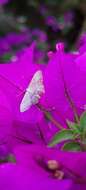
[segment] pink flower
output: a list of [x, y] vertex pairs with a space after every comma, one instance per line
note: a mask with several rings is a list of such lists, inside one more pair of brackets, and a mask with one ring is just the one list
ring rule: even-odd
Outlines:
[[[55, 149], [49, 149], [43, 146], [31, 145], [25, 145], [23, 146], [17, 146], [14, 151], [14, 155], [16, 156], [16, 163], [14, 164], [9, 164], [11, 163], [6, 164], [2, 164], [0, 167], [0, 187], [2, 190], [6, 190], [11, 189], [15, 190], [19, 189], [24, 190], [33, 190], [35, 187], [39, 190], [50, 190], [54, 189], [57, 190], [59, 187], [59, 190], [81, 190], [81, 189], [85, 190], [86, 188], [86, 182], [85, 184], [83, 180], [85, 180], [86, 176], [86, 153], [78, 153], [66, 152], [58, 151]], [[53, 160], [58, 161], [64, 170], [63, 170], [65, 175], [63, 179], [59, 180], [55, 178], [51, 174], [50, 170], [47, 170], [46, 164], [47, 164], [49, 160]]]
[[[13, 136], [17, 136], [17, 133], [19, 138], [19, 136], [22, 137], [18, 139], [19, 142], [21, 142], [19, 139], [27, 139], [28, 141], [33, 139], [33, 141], [39, 141], [35, 139], [40, 139], [38, 129], [36, 126], [37, 122], [41, 120], [42, 114], [38, 109], [34, 106], [29, 110], [24, 113], [20, 113], [20, 103], [23, 95], [25, 91], [35, 72], [38, 70], [39, 66], [35, 63], [34, 58], [34, 48], [35, 44], [33, 43], [31, 47], [27, 49], [26, 50], [23, 55], [21, 55], [17, 62], [9, 64], [3, 65], [4, 64], [0, 64], [0, 87], [3, 91], [6, 96], [8, 103], [11, 108], [13, 120], [12, 125], [12, 131], [11, 131], [13, 135], [12, 137], [12, 141], [13, 141]], [[9, 124], [8, 122], [8, 124], [7, 127]], [[34, 135], [33, 133], [34, 130]], [[12, 145], [12, 143], [11, 144], [9, 145]], [[28, 136], [27, 134], [28, 132]], [[34, 138], [31, 138], [32, 137]], [[14, 144], [14, 141], [13, 143]]]
[[0, 4], [3, 5], [9, 2], [7, 1], [9, 0], [0, 0]]
[[[82, 110], [82, 106], [86, 103], [86, 99], [85, 90], [86, 92], [85, 86], [86, 76], [79, 68], [76, 63], [76, 59], [78, 60], [79, 56], [76, 58], [73, 58], [70, 54], [64, 53], [63, 48], [62, 46], [62, 50], [58, 49], [57, 48], [57, 52], [52, 54], [52, 55], [44, 73], [45, 94], [42, 99], [41, 104], [49, 110], [50, 108], [51, 110], [51, 112], [55, 113], [55, 116], [57, 112], [57, 118], [59, 122], [61, 122], [65, 127], [65, 124], [63, 120], [69, 119], [72, 120], [74, 119], [74, 115], [76, 115], [81, 114]], [[83, 67], [82, 64], [81, 67]]]
[[[20, 146], [15, 148], [14, 153], [16, 157], [17, 163], [19, 165], [31, 171], [33, 170], [37, 175], [39, 172], [40, 177], [42, 177], [42, 181], [45, 177], [46, 178], [51, 181], [52, 181], [52, 177], [50, 180], [49, 175], [49, 171], [43, 169], [43, 165], [42, 161], [45, 161], [47, 163], [48, 160], [56, 160], [61, 164], [64, 169], [64, 173], [66, 174], [67, 178], [65, 178], [61, 181], [63, 186], [64, 181], [66, 180], [72, 180], [72, 187], [68, 189], [74, 190], [74, 189], [78, 190], [78, 187], [80, 190], [80, 188], [84, 190], [86, 188], [86, 184], [82, 183], [81, 185], [79, 179], [83, 180], [82, 179], [82, 177], [85, 181], [86, 175], [86, 171], [85, 173], [86, 167], [86, 161], [85, 163], [86, 157], [86, 153], [78, 153], [66, 152], [58, 151], [55, 149], [49, 149], [45, 147], [41, 146], [32, 145], [30, 146], [26, 145], [24, 146]], [[57, 187], [58, 187], [58, 179], [57, 181], [57, 185], [54, 186]], [[78, 180], [76, 184], [75, 182], [75, 179]], [[63, 188], [65, 187], [64, 185]], [[61, 188], [60, 186], [59, 189]], [[41, 158], [41, 162], [40, 160]], [[78, 179], [77, 177], [78, 175]], [[68, 183], [68, 181], [67, 182]]]
[[15, 164], [5, 164], [0, 166], [0, 187], [2, 190], [6, 190], [11, 189], [15, 190], [19, 189], [24, 190], [32, 190], [36, 188], [38, 190], [53, 190], [51, 189], [57, 190], [59, 187], [59, 190], [63, 189], [64, 190], [70, 190], [72, 185], [72, 181], [69, 179], [58, 180], [51, 177], [51, 173], [44, 168], [38, 163], [36, 159], [41, 155], [45, 156], [45, 158], [52, 158], [52, 155], [53, 151], [51, 151], [45, 148], [46, 147], [36, 146], [29, 146], [25, 145], [27, 146], [21, 146], [15, 149], [15, 156], [16, 154], [17, 163]]
[[[57, 160], [63, 165], [76, 173], [80, 175], [86, 176], [85, 170], [86, 164], [85, 160], [86, 156], [86, 154], [84, 151], [83, 153], [77, 152], [70, 152], [60, 151], [55, 148], [49, 148], [44, 146], [38, 145], [19, 145], [21, 146], [16, 146], [13, 152], [14, 152], [14, 156], [15, 154], [17, 164], [21, 165], [27, 168], [32, 168], [34, 166], [36, 170], [38, 167], [40, 171], [41, 170], [44, 168], [39, 168], [39, 165], [37, 167], [36, 164], [37, 159], [43, 158], [45, 161], [50, 160]], [[84, 161], [80, 162], [81, 158]], [[77, 172], [76, 170], [77, 167]]]
[[69, 190], [71, 187], [71, 181], [67, 180], [60, 181], [54, 180], [42, 175], [40, 175], [40, 173], [33, 170], [28, 170], [30, 169], [23, 168], [20, 166], [15, 165], [11, 164], [5, 164], [0, 166], [0, 179], [1, 177], [0, 184], [0, 188], [3, 190], [20, 190], [35, 190], [33, 189], [37, 188], [37, 190], [52, 190], [54, 187], [54, 190], [58, 190], [56, 189], [59, 188], [59, 190], [63, 189], [64, 190]]
[[22, 32], [18, 34], [16, 33], [10, 33], [6, 36], [5, 41], [6, 39], [6, 43], [7, 41], [9, 45], [10, 43], [10, 46], [14, 46], [15, 47], [16, 46], [17, 48], [17, 46], [22, 44], [27, 43], [27, 40], [29, 44], [30, 40], [30, 36], [29, 31], [24, 31], [26, 32]]
[[27, 119], [28, 121], [32, 121], [32, 123], [34, 123], [34, 119], [37, 119], [34, 116], [34, 112], [35, 108], [33, 108], [33, 114], [32, 112], [33, 122], [30, 115], [30, 118], [29, 115], [29, 110], [27, 115], [27, 112], [22, 115], [19, 108], [22, 96], [26, 89], [34, 73], [38, 68], [38, 67], [34, 62], [34, 53], [33, 55], [34, 44], [28, 49], [27, 49], [23, 55], [21, 55], [17, 62], [10, 64], [8, 64], [4, 65], [0, 64], [0, 78], [1, 82], [0, 85], [3, 90], [5, 93], [8, 99], [10, 105], [12, 106], [13, 110], [14, 120], [16, 120], [25, 121], [27, 124]]
[[[63, 45], [59, 43], [56, 47], [56, 52], [52, 54], [48, 64], [45, 68], [42, 68], [42, 70], [44, 81], [45, 89], [45, 93], [42, 97], [39, 103], [47, 110], [48, 110], [56, 121], [62, 125], [62, 127], [66, 127], [66, 121], [67, 119], [74, 120], [74, 118], [78, 119], [78, 115], [80, 115], [83, 109], [83, 105], [85, 105], [86, 104], [85, 85], [86, 76], [81, 70], [78, 65], [78, 63], [76, 63], [76, 59], [71, 56], [71, 55], [64, 52], [64, 50]], [[56, 128], [53, 129], [53, 125], [55, 128], [55, 123], [47, 122], [44, 116], [43, 115], [43, 111], [39, 109], [36, 105], [31, 107], [29, 110], [23, 113], [20, 113], [20, 103], [22, 99], [23, 95], [23, 94], [20, 93], [26, 89], [34, 74], [37, 70], [41, 69], [41, 66], [40, 66], [35, 63], [34, 56], [34, 51], [35, 43], [33, 43], [31, 47], [24, 52], [24, 53], [17, 62], [13, 63], [10, 65], [8, 64], [4, 65], [0, 65], [0, 74], [1, 84], [0, 82], [1, 87], [6, 95], [10, 105], [12, 107], [13, 121], [13, 131], [17, 131], [19, 135], [20, 133], [22, 137], [33, 136], [33, 142], [34, 140], [34, 135], [31, 135], [32, 132], [27, 134], [28, 129], [31, 128], [35, 130], [36, 138], [39, 139], [38, 130], [37, 126], [44, 126], [42, 130], [47, 131], [47, 135], [44, 136], [48, 137], [51, 136], [52, 133], [56, 131]], [[51, 128], [51, 134], [49, 132], [49, 128]]]
[[9, 153], [11, 147], [10, 146], [11, 135], [12, 129], [13, 120], [12, 111], [11, 107], [7, 98], [6, 95], [0, 87], [0, 160], [3, 160], [7, 158], [7, 156]]

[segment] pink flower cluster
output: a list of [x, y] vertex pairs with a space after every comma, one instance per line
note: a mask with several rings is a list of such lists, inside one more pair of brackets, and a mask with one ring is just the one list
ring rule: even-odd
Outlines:
[[[59, 130], [59, 128], [67, 128], [66, 121], [68, 119], [74, 122], [74, 119], [78, 120], [81, 114], [86, 108], [86, 47], [84, 43], [83, 53], [78, 50], [78, 54], [73, 53], [64, 53], [64, 46], [62, 43], [56, 44], [56, 52], [48, 52], [48, 61], [47, 65], [41, 65], [37, 64], [35, 57], [35, 43], [34, 43], [22, 53], [15, 63], [7, 64], [6, 65], [0, 64], [0, 145], [2, 149], [2, 145], [6, 148], [0, 154], [0, 158], [2, 155], [13, 154], [16, 159], [16, 163], [5, 163], [0, 165], [0, 189], [3, 190], [28, 190], [32, 190], [36, 188], [38, 190], [49, 190], [56, 189], [71, 190], [75, 190], [86, 189], [86, 180], [85, 182], [86, 174], [86, 153], [82, 153], [62, 152], [56, 147], [51, 149], [46, 146], [54, 133]], [[28, 85], [30, 82], [34, 74], [37, 70], [41, 70], [43, 75], [43, 82], [45, 89], [45, 93], [41, 97], [38, 104], [32, 105], [28, 111], [21, 113], [20, 110], [20, 104]], [[44, 165], [48, 160], [55, 160], [60, 162], [64, 167], [64, 172], [66, 176], [61, 180], [54, 178]], [[46, 119], [46, 113], [50, 113], [50, 118]], [[82, 183], [82, 179], [85, 181]]]

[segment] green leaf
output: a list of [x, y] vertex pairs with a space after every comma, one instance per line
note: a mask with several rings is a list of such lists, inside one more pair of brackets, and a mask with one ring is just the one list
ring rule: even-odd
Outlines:
[[80, 122], [81, 136], [81, 141], [84, 143], [86, 143], [86, 111], [84, 112], [83, 112], [80, 118]]
[[86, 131], [86, 112], [83, 112], [80, 118], [80, 123], [81, 131]]
[[62, 150], [69, 151], [81, 151], [81, 148], [78, 142], [67, 142], [69, 143], [65, 143], [62, 148]]
[[50, 148], [51, 147], [57, 144], [67, 140], [71, 140], [74, 139], [74, 134], [72, 130], [68, 130], [64, 129], [66, 130], [61, 130], [61, 131], [55, 134], [55, 135], [49, 144]]
[[78, 124], [74, 122], [67, 120], [66, 121], [67, 123], [69, 128], [72, 129], [74, 129], [72, 130], [76, 132], [74, 133], [79, 133], [80, 135], [80, 128]]
[[37, 48], [40, 50], [46, 50], [47, 48], [47, 44], [44, 42], [41, 43], [41, 42], [37, 44]]
[[7, 53], [3, 55], [3, 60], [6, 61], [11, 60], [9, 59], [13, 56], [9, 53]]
[[46, 111], [45, 119], [48, 121], [50, 121], [51, 117], [51, 113], [48, 111]]
[[9, 163], [10, 162], [15, 163], [16, 161], [16, 160], [13, 154], [9, 154], [7, 159]]

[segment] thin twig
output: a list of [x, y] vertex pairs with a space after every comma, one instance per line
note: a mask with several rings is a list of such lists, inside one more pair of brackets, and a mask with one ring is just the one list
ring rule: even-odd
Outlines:
[[60, 64], [58, 65], [60, 65], [60, 69], [63, 83], [65, 92], [65, 94], [69, 102], [71, 107], [73, 110], [75, 118], [77, 123], [79, 124], [79, 118], [76, 107], [74, 103], [69, 94], [69, 91], [66, 85], [66, 82], [65, 82], [63, 70], [61, 64], [61, 51], [60, 54], [59, 60]]
[[40, 127], [39, 123], [37, 123], [38, 131], [39, 129], [40, 136], [45, 145], [47, 145], [47, 143], [43, 133]]
[[63, 130], [63, 127], [58, 121], [54, 119], [52, 115], [51, 116], [50, 112], [46, 111], [46, 110], [42, 105], [38, 103], [37, 105], [36, 103], [37, 106], [44, 114], [55, 126], [61, 130], [62, 128]]

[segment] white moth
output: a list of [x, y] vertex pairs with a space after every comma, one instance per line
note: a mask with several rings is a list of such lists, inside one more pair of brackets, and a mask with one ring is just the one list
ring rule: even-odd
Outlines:
[[20, 112], [24, 112], [29, 109], [32, 105], [34, 105], [38, 103], [41, 96], [41, 95], [45, 93], [44, 85], [43, 82], [43, 78], [42, 71], [38, 70], [34, 75], [29, 85], [26, 90], [26, 92], [24, 96], [20, 105]]

